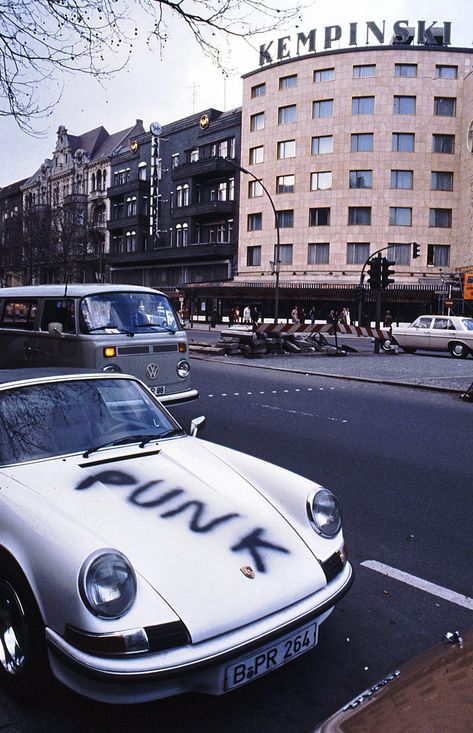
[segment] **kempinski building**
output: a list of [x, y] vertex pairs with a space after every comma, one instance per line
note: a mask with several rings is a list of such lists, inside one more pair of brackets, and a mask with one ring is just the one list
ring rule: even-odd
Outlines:
[[337, 304], [355, 306], [362, 265], [377, 250], [395, 263], [395, 283], [384, 294], [384, 300], [392, 303], [401, 321], [419, 311], [441, 308], [442, 293], [460, 290], [452, 273], [473, 267], [473, 50], [444, 46], [451, 29], [448, 24], [425, 34], [425, 42], [419, 45], [414, 29], [404, 28], [385, 45], [331, 50], [291, 57], [290, 36], [262, 48], [259, 68], [243, 77], [241, 164], [250, 174], [241, 175], [238, 274], [234, 282], [249, 287], [265, 301], [274, 289], [275, 251], [279, 229], [279, 280], [282, 302], [306, 301], [324, 308]]

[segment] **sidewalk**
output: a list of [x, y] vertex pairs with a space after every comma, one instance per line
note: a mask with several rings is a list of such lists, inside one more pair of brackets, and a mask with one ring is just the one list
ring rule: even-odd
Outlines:
[[[448, 354], [430, 354], [426, 351], [422, 354], [386, 353], [375, 354], [372, 339], [338, 336], [339, 344], [348, 344], [358, 349], [358, 353], [348, 353], [344, 356], [332, 356], [320, 352], [296, 354], [266, 354], [257, 358], [249, 358], [242, 356], [211, 356], [204, 348], [194, 348], [191, 354], [192, 358], [203, 359], [230, 364], [241, 364], [246, 366], [287, 371], [386, 384], [399, 385], [461, 393], [465, 391], [473, 381], [473, 358], [455, 359]], [[220, 331], [228, 327], [219, 325], [209, 331], [208, 324], [194, 324], [194, 329], [187, 329], [189, 344], [196, 343], [213, 345], [219, 339]]]

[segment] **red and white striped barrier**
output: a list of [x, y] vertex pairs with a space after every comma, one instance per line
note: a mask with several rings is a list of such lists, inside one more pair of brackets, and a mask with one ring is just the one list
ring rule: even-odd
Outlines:
[[[256, 333], [277, 334], [299, 334], [322, 333], [334, 334], [335, 324], [318, 324], [314, 325], [296, 324], [279, 324], [261, 324], [257, 326]], [[362, 337], [371, 337], [386, 340], [391, 337], [390, 329], [386, 329], [348, 325], [339, 323], [336, 326], [337, 333]]]

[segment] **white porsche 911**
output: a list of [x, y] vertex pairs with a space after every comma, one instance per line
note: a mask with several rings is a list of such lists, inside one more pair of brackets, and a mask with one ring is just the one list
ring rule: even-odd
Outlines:
[[313, 482], [268, 463], [195, 437], [203, 418], [193, 420], [189, 436], [138, 379], [120, 374], [89, 374], [37, 369], [0, 372], [0, 681], [14, 693], [37, 689], [50, 672], [65, 685], [85, 696], [104, 702], [127, 703], [150, 700], [190, 691], [214, 694], [229, 692], [312, 649], [317, 644], [318, 628], [352, 584], [352, 569], [346, 558], [338, 500], [330, 491]]

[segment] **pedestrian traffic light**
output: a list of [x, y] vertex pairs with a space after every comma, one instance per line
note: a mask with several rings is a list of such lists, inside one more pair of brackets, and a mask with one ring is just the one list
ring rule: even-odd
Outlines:
[[380, 289], [381, 285], [381, 259], [379, 255], [369, 260], [369, 266], [368, 283], [372, 289]]
[[413, 259], [418, 258], [420, 255], [420, 246], [418, 243], [414, 242], [412, 244], [412, 253]]
[[381, 265], [381, 288], [383, 289], [387, 288], [390, 284], [395, 282], [394, 277], [395, 272], [393, 268], [395, 262], [383, 257]]

